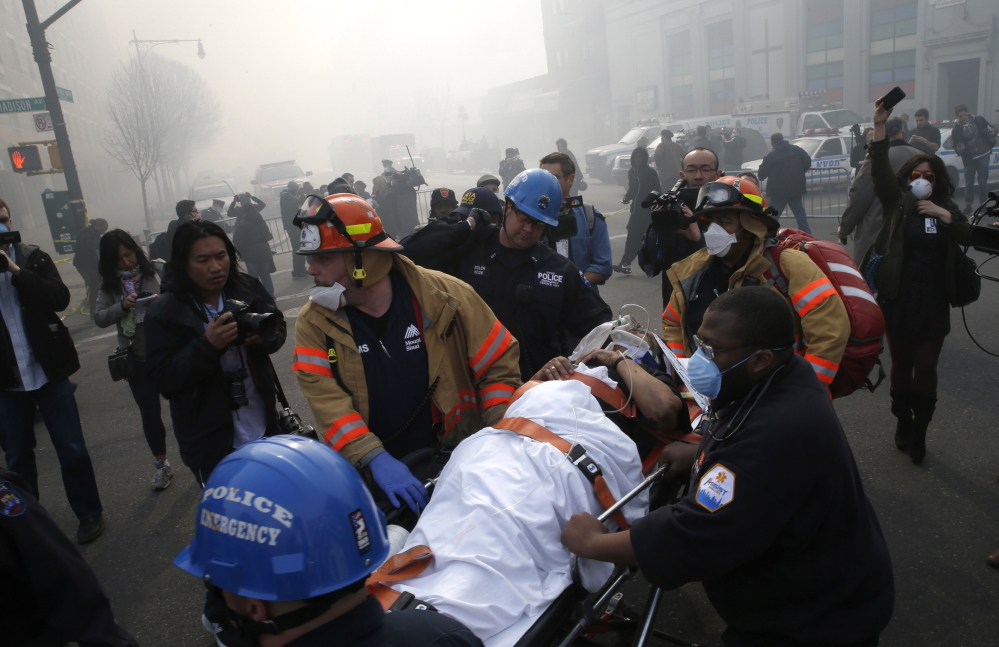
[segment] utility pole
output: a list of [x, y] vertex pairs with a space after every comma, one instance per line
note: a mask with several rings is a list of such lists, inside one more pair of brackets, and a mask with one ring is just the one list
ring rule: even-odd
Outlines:
[[22, 0], [27, 22], [27, 29], [35, 61], [37, 62], [45, 96], [46, 108], [52, 119], [54, 133], [62, 163], [70, 201], [70, 207], [78, 227], [83, 228], [86, 211], [83, 193], [77, 172], [63, 113], [51, 66], [51, 56], [44, 32], [57, 20], [83, 0], [71, 0], [42, 23], [39, 20], [34, 0]]

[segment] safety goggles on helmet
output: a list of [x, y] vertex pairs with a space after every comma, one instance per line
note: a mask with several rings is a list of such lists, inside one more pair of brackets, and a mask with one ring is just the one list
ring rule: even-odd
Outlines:
[[762, 214], [765, 204], [762, 196], [751, 193], [743, 193], [736, 187], [728, 183], [719, 181], [706, 183], [698, 193], [695, 212], [699, 214], [719, 210], [747, 211], [756, 214]]

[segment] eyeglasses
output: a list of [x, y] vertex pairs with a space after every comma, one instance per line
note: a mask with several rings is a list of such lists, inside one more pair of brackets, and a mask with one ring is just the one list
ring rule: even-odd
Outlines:
[[517, 208], [512, 206], [512, 210], [518, 221], [521, 225], [527, 225], [535, 229], [540, 229], [545, 227], [545, 223], [534, 218], [522, 212]]
[[717, 353], [741, 350], [755, 347], [751, 345], [731, 348], [715, 348], [706, 344], [696, 333], [693, 337], [696, 347], [703, 352], [708, 359], [713, 360]]
[[911, 180], [916, 180], [922, 178], [927, 180], [928, 182], [933, 183], [935, 182], [935, 173], [931, 171], [923, 171], [913, 170], [911, 173]]
[[688, 166], [683, 169], [684, 174], [709, 174], [717, 171], [717, 167], [704, 166], [698, 167]]

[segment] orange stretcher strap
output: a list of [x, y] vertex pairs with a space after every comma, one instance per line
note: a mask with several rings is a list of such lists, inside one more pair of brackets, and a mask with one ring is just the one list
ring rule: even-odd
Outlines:
[[600, 380], [591, 376], [585, 375], [578, 372], [573, 372], [567, 379], [578, 380], [589, 387], [593, 396], [611, 406], [631, 419], [637, 417], [637, 411], [635, 403], [629, 399], [622, 389], [618, 388], [612, 388], [608, 385]]
[[[585, 455], [585, 450], [578, 452], [579, 456], [575, 456], [574, 447], [567, 441], [548, 429], [526, 418], [518, 417], [514, 418], [505, 418], [493, 424], [493, 428], [507, 430], [553, 446], [559, 451], [569, 456], [591, 482], [594, 488], [595, 494], [599, 503], [606, 510], [615, 504], [616, 500], [602, 475], [599, 466]], [[611, 517], [622, 530], [629, 530], [629, 525], [622, 512], [618, 511]], [[584, 460], [597, 469], [592, 471], [581, 464]], [[583, 448], [577, 444], [575, 447]]]
[[368, 593], [375, 596], [384, 608], [387, 612], [402, 594], [383, 583], [394, 582], [409, 579], [418, 575], [431, 565], [433, 558], [433, 552], [425, 545], [419, 545], [391, 557], [367, 578], [366, 585]]

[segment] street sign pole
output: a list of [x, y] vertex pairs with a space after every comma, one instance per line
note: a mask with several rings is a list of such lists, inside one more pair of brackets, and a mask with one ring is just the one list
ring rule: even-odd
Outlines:
[[46, 107], [51, 116], [55, 136], [62, 162], [73, 215], [79, 226], [83, 226], [86, 210], [82, 188], [77, 172], [58, 92], [51, 67], [51, 57], [45, 37], [45, 30], [60, 17], [78, 4], [82, 0], [71, 0], [42, 23], [39, 19], [34, 0], [22, 0], [27, 22], [27, 28], [35, 61], [37, 62], [45, 96]]

